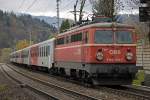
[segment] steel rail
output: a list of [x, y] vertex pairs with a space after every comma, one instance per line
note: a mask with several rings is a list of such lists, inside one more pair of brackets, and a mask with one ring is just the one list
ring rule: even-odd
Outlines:
[[[105, 86], [99, 87], [101, 86], [97, 86], [93, 88], [99, 91], [102, 90], [99, 88], [103, 88], [103, 90], [113, 93], [118, 95], [118, 94], [122, 96], [127, 96], [132, 97], [132, 96], [136, 98], [142, 98], [148, 100], [150, 100], [150, 96], [145, 94], [144, 95], [141, 89], [141, 92], [139, 92], [140, 90], [137, 92], [139, 93], [128, 90], [127, 89], [128, 88], [124, 86], [117, 87], [119, 88], [122, 87], [126, 88], [126, 89], [118, 89], [116, 88], [117, 89], [113, 88], [112, 88]], [[70, 82], [74, 83], [78, 83], [75, 81], [71, 81], [70, 79]], [[61, 79], [63, 78], [57, 77], [55, 78], [59, 78]], [[9, 64], [8, 66], [10, 66]], [[64, 77], [63, 79], [65, 79]], [[53, 75], [52, 76], [53, 78]], [[49, 85], [49, 82], [48, 83]]]
[[[132, 97], [138, 99], [146, 100], [150, 100], [150, 96], [147, 94], [143, 94], [143, 92], [142, 92], [136, 91], [138, 92], [134, 91], [131, 91], [133, 89], [131, 88], [130, 87], [131, 90], [127, 90], [129, 89], [126, 87], [122, 87], [123, 86], [119, 87], [118, 86], [118, 90], [117, 88], [109, 87], [105, 86], [107, 87], [99, 87], [97, 88], [99, 89], [103, 88], [102, 89], [107, 91], [118, 95]], [[122, 88], [120, 87], [125, 88], [123, 89], [119, 89]]]
[[28, 78], [38, 82], [42, 84], [47, 85], [47, 86], [55, 88], [66, 92], [69, 94], [72, 94], [78, 97], [81, 97], [85, 99], [86, 100], [104, 100], [102, 98], [100, 99], [87, 95], [86, 95], [82, 93], [80, 93], [76, 91], [65, 88], [52, 83], [48, 82], [42, 80], [28, 75], [22, 72], [20, 72], [10, 66], [11, 65], [6, 64], [7, 66], [16, 72]]
[[12, 76], [1, 66], [0, 68], [1, 68], [5, 75], [6, 75], [10, 78], [16, 82], [20, 85], [20, 87], [26, 88], [32, 91], [41, 95], [43, 95], [48, 98], [52, 100], [59, 100], [59, 99], [41, 90], [37, 88], [35, 88], [27, 84], [25, 84], [21, 81], [16, 78], [15, 78]]

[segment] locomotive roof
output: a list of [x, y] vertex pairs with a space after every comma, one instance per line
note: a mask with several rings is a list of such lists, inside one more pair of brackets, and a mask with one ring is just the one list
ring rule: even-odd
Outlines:
[[111, 27], [118, 28], [129, 28], [133, 29], [135, 28], [131, 25], [124, 24], [118, 23], [113, 22], [115, 23], [110, 23], [106, 22], [104, 23], [96, 23], [83, 26], [76, 26], [67, 30], [67, 31], [61, 34], [58, 34], [58, 36], [64, 35], [70, 33], [71, 32], [78, 31], [83, 29], [92, 28], [99, 28], [97, 27], [104, 28], [113, 28]]

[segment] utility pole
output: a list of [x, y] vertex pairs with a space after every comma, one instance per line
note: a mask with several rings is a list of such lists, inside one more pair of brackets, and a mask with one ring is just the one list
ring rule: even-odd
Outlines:
[[81, 12], [79, 11], [77, 11], [77, 7], [78, 3], [79, 0], [76, 0], [76, 3], [74, 5], [74, 10], [73, 11], [69, 11], [74, 14], [74, 16], [75, 26], [77, 23], [77, 12]]
[[29, 35], [30, 41], [30, 47], [32, 44], [32, 32], [28, 33], [31, 35]]
[[114, 0], [112, 0], [112, 10], [111, 15], [113, 23], [114, 21], [114, 10], [115, 12], [114, 7]]
[[[148, 21], [149, 27], [149, 31], [148, 35], [149, 39], [149, 46], [150, 44], [150, 20]], [[150, 1], [147, 1], [148, 7], [150, 7]], [[148, 14], [150, 17], [150, 11], [149, 9]]]
[[59, 16], [59, 1], [61, 0], [56, 0], [57, 4], [57, 9], [56, 7], [57, 11], [57, 23], [58, 31], [58, 35], [60, 32], [60, 28], [59, 23], [60, 25]]
[[75, 25], [77, 22], [77, 15], [76, 17], [77, 13], [76, 15], [77, 10], [76, 9], [78, 2], [78, 0], [76, 0], [76, 4], [74, 6], [74, 15]]
[[81, 23], [83, 15], [83, 10], [85, 3], [86, 0], [81, 0], [80, 12], [79, 17], [79, 22]]

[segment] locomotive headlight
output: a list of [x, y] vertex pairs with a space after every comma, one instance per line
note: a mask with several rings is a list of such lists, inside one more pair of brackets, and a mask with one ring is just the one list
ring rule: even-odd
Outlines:
[[103, 59], [103, 53], [98, 51], [96, 55], [96, 59], [100, 61], [104, 60]]
[[133, 59], [133, 53], [129, 52], [127, 53], [126, 54], [126, 59], [130, 61], [131, 60]]

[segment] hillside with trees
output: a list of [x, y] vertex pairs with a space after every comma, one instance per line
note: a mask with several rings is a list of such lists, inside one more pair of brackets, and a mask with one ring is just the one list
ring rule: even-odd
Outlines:
[[39, 19], [33, 18], [32, 16], [28, 15], [20, 15], [18, 16], [13, 13], [9, 13], [1, 11], [0, 12], [0, 48], [14, 48], [19, 41], [21, 40], [25, 40], [29, 41], [30, 37], [30, 35], [33, 42], [33, 43], [37, 43], [45, 40], [49, 38], [50, 36], [51, 35], [56, 32], [56, 28], [53, 26], [48, 24], [44, 21]]

